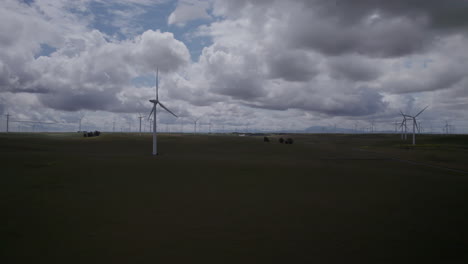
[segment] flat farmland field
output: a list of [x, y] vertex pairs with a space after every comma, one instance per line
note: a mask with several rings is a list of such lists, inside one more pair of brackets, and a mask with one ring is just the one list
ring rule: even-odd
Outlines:
[[[104, 133], [100, 137], [84, 138], [75, 133], [0, 133], [0, 155], [1, 263], [332, 263], [468, 263], [468, 136], [417, 135], [417, 146], [409, 145], [410, 141], [401, 141], [398, 135], [353, 135], [325, 134], [269, 135], [271, 142], [263, 143], [263, 136], [164, 134], [158, 136], [159, 157], [151, 156], [152, 138], [149, 134]], [[278, 137], [294, 138], [293, 145], [279, 144]]]

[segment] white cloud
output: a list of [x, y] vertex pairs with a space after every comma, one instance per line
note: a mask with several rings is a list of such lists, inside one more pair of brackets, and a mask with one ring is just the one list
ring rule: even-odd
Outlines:
[[174, 24], [180, 26], [184, 26], [188, 22], [199, 19], [210, 19], [211, 17], [207, 12], [210, 7], [210, 2], [206, 0], [179, 0], [176, 9], [169, 15], [168, 22], [169, 26]]

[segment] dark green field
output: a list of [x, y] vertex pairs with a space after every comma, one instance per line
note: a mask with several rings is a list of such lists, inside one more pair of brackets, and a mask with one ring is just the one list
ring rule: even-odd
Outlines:
[[468, 136], [418, 136], [418, 146], [403, 145], [397, 135], [292, 135], [296, 142], [292, 145], [278, 144], [276, 138], [270, 143], [263, 143], [263, 137], [245, 137], [213, 135], [163, 135], [159, 137], [160, 157], [151, 157], [151, 135], [107, 134], [93, 138], [82, 138], [75, 134], [0, 134], [1, 263], [468, 263], [468, 146]]

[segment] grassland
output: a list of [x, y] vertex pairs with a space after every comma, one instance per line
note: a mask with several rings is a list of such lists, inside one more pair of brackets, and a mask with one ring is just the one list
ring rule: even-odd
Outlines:
[[402, 143], [396, 135], [294, 135], [295, 145], [278, 144], [275, 135], [271, 143], [263, 143], [263, 137], [241, 137], [229, 135], [163, 135], [159, 137], [160, 157], [151, 157], [151, 135], [107, 134], [93, 138], [82, 138], [75, 134], [0, 134], [1, 263], [292, 263], [468, 263], [468, 173], [468, 136], [420, 136], [416, 147]]

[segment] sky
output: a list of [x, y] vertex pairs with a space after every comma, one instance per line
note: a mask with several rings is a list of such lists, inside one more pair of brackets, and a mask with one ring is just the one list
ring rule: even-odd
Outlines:
[[[468, 0], [289, 0], [113, 0], [1, 0], [0, 8], [0, 130], [5, 132], [7, 112], [12, 120], [29, 120], [60, 123], [51, 125], [34, 125], [36, 130], [76, 131], [81, 116], [84, 130], [119, 131], [138, 131], [139, 115], [143, 116], [143, 130], [148, 129], [147, 117], [153, 105], [148, 101], [155, 95], [155, 69], [159, 68], [160, 100], [181, 118], [159, 111], [159, 130], [192, 132], [194, 127], [191, 120], [200, 118], [198, 131], [208, 131], [210, 122], [212, 131], [300, 131], [312, 127], [322, 127], [322, 131], [332, 131], [335, 127], [366, 131], [373, 123], [377, 131], [395, 131], [395, 122], [402, 122], [400, 111], [412, 115], [429, 106], [418, 118], [425, 132], [440, 133], [448, 121], [455, 133], [468, 133]], [[23, 123], [9, 123], [12, 131], [30, 131], [33, 126]]]

